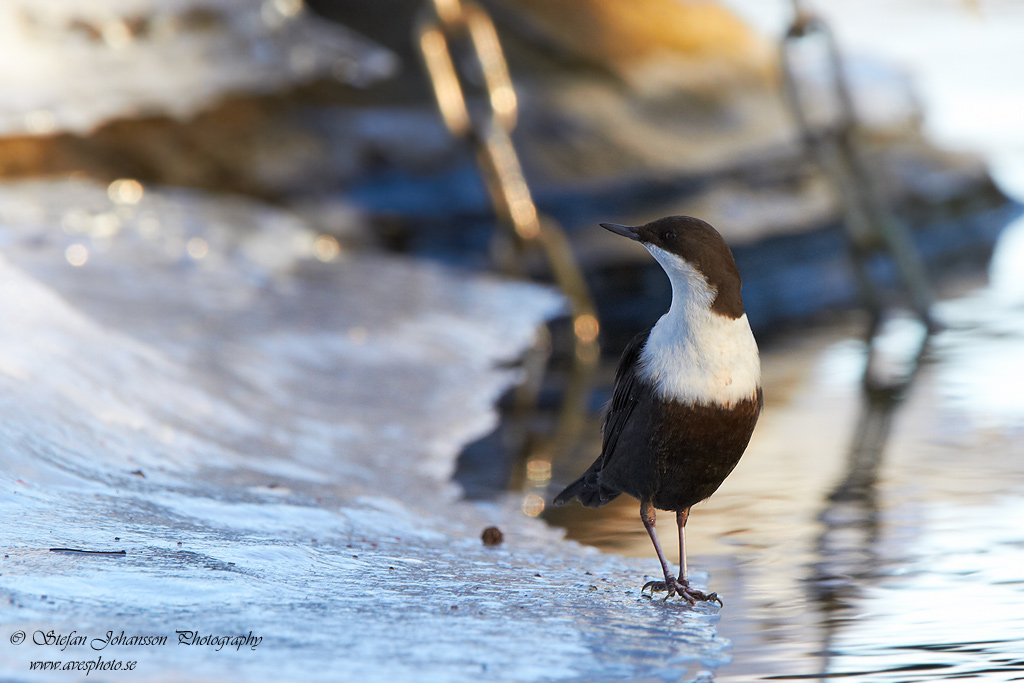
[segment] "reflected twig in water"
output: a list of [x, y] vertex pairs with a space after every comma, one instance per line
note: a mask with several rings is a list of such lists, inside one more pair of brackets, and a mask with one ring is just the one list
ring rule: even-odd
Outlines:
[[822, 672], [828, 672], [832, 640], [844, 621], [841, 614], [857, 591], [858, 582], [877, 575], [880, 563], [875, 551], [879, 534], [879, 510], [876, 485], [883, 452], [890, 435], [894, 416], [912, 384], [927, 350], [931, 329], [929, 324], [916, 319], [895, 319], [886, 324], [872, 325], [862, 385], [862, 406], [847, 458], [847, 468], [842, 478], [830, 492], [819, 519], [825, 528], [816, 542], [818, 559], [813, 576], [813, 597], [820, 607], [823, 618]]
[[[862, 382], [862, 407], [848, 455], [846, 474], [829, 496], [830, 501], [848, 500], [872, 494], [883, 450], [890, 434], [894, 414], [903, 401], [916, 375], [930, 339], [929, 327], [912, 320], [904, 320], [893, 323], [904, 329], [888, 330], [884, 324], [869, 338], [867, 359]], [[892, 349], [894, 341], [900, 348]]]

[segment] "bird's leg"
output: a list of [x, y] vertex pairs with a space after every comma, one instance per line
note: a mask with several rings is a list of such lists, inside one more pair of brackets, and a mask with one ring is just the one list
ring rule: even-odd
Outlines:
[[666, 599], [679, 592], [692, 603], [695, 601], [680, 591], [684, 588], [672, 575], [671, 569], [665, 557], [657, 537], [655, 526], [656, 516], [655, 508], [650, 500], [641, 501], [640, 517], [651, 539], [661, 564], [665, 578], [665, 582], [657, 581], [652, 581], [645, 584], [642, 589], [641, 594], [650, 587], [652, 596], [655, 591], [667, 591]]
[[685, 526], [689, 515], [690, 507], [676, 512], [676, 518], [678, 527], [680, 566], [678, 581], [685, 585], [687, 582], [687, 566], [685, 546]]
[[685, 526], [689, 515], [690, 507], [676, 512], [679, 537], [680, 568], [677, 582], [680, 586], [679, 592], [691, 602], [698, 601], [716, 601], [722, 607], [722, 600], [714, 593], [707, 594], [697, 589], [690, 587], [687, 578], [687, 565], [685, 545]]

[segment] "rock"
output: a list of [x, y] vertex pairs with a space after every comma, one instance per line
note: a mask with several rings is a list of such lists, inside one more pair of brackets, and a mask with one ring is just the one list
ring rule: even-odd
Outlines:
[[305, 11], [301, 0], [255, 3], [226, 0], [174, 2], [98, 0], [86, 4], [63, 2], [45, 3], [17, 0], [0, 8], [0, 25], [4, 25], [3, 48], [11, 54], [0, 61], [0, 88], [18, 91], [18, 98], [8, 98], [0, 116], [0, 136], [47, 135], [67, 131], [84, 134], [111, 120], [166, 115], [184, 120], [228, 97], [242, 93], [265, 94], [288, 90], [297, 84], [327, 77], [359, 88], [393, 75], [397, 65], [392, 54], [351, 31], [329, 24]]
[[504, 539], [501, 530], [493, 526], [485, 528], [482, 534], [482, 539], [484, 546], [493, 547], [501, 545]]

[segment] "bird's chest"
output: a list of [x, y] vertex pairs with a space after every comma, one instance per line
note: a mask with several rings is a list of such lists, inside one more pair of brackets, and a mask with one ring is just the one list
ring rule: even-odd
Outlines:
[[652, 330], [639, 357], [638, 372], [641, 378], [652, 387], [660, 399], [687, 405], [733, 405], [753, 395], [759, 385], [760, 367], [758, 351], [745, 317], [731, 321], [708, 313], [683, 315], [671, 310]]

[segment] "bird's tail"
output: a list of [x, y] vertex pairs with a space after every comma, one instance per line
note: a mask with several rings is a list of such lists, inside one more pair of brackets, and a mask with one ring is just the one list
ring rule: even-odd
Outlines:
[[576, 497], [584, 506], [593, 508], [603, 506], [618, 496], [619, 492], [601, 487], [599, 479], [599, 470], [591, 468], [554, 498], [554, 505], [564, 505]]

